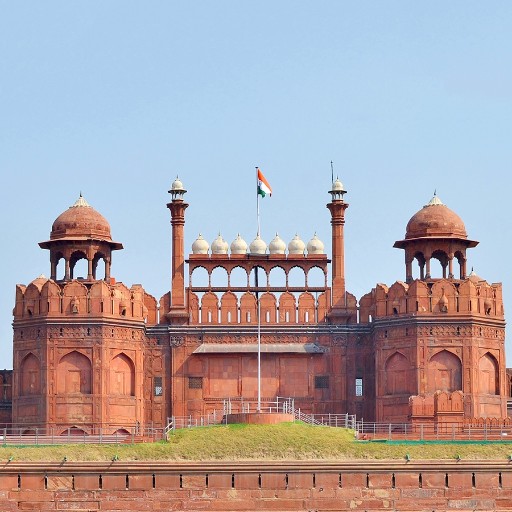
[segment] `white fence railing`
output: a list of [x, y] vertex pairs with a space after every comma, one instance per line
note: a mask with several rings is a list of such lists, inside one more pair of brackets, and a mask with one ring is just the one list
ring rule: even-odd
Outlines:
[[164, 429], [149, 427], [143, 428], [138, 424], [131, 427], [125, 427], [114, 432], [110, 429], [99, 427], [96, 428], [92, 434], [78, 428], [70, 428], [66, 429], [58, 428], [44, 428], [34, 425], [12, 426], [0, 428], [0, 446], [15, 445], [19, 446], [30, 445], [51, 445], [74, 444], [109, 444], [134, 443], [143, 439], [145, 441], [157, 441], [167, 438]]
[[241, 413], [284, 413], [293, 414], [296, 420], [315, 426], [326, 426], [344, 428], [355, 429], [356, 421], [355, 415], [343, 414], [311, 414], [305, 413], [299, 408], [295, 408], [295, 402], [294, 398], [286, 397], [277, 397], [273, 400], [267, 400], [260, 403], [260, 408], [258, 412], [258, 403], [252, 399], [248, 400], [241, 397], [234, 398], [226, 398], [222, 400], [222, 409], [213, 411], [205, 416], [173, 416], [168, 419], [165, 431], [166, 435], [172, 430], [184, 428], [203, 427], [220, 424], [227, 421], [227, 415]]
[[512, 426], [500, 424], [476, 425], [460, 423], [441, 423], [437, 424], [431, 423], [383, 423], [365, 422], [361, 420], [356, 422], [354, 429], [357, 435], [360, 440], [387, 440], [391, 441], [408, 440], [414, 440], [418, 441], [427, 440], [452, 441], [505, 441], [512, 442]]

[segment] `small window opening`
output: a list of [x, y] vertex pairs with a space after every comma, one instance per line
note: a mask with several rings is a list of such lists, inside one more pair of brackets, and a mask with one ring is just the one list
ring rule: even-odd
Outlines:
[[358, 397], [362, 397], [363, 395], [363, 379], [361, 378], [356, 378], [355, 381], [355, 395]]
[[328, 389], [329, 387], [329, 377], [328, 375], [326, 376], [323, 375], [319, 376], [315, 376], [315, 389]]
[[154, 377], [154, 396], [161, 396], [163, 395], [163, 391], [162, 378], [161, 376], [156, 376], [158, 377]]
[[188, 380], [188, 388], [191, 389], [202, 389], [203, 383], [203, 378], [201, 377], [189, 377]]

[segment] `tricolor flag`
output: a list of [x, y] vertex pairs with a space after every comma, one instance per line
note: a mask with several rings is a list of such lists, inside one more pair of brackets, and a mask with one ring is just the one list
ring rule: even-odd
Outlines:
[[264, 198], [267, 194], [271, 196], [272, 192], [271, 186], [270, 185], [259, 168], [257, 168], [257, 179], [258, 183], [257, 192], [259, 194]]

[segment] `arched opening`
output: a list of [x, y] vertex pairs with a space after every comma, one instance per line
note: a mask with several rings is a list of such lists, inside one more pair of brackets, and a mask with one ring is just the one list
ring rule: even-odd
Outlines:
[[135, 396], [135, 369], [133, 363], [130, 358], [123, 353], [120, 353], [112, 359], [110, 367], [110, 393], [116, 395]]
[[57, 370], [57, 393], [62, 394], [90, 394], [92, 391], [91, 387], [92, 379], [92, 364], [88, 357], [76, 351], [64, 355], [59, 362]]
[[431, 393], [438, 391], [450, 392], [462, 390], [462, 365], [460, 359], [454, 354], [446, 350], [442, 350], [433, 356], [428, 363], [427, 372], [427, 391]]
[[228, 288], [228, 274], [226, 268], [220, 267], [216, 267], [212, 270], [211, 279], [211, 284], [212, 288]]
[[21, 396], [28, 396], [30, 395], [39, 394], [41, 389], [41, 384], [40, 365], [39, 361], [34, 354], [30, 353], [24, 358], [20, 366], [20, 392]]
[[261, 267], [258, 266], [251, 269], [250, 274], [250, 287], [256, 287], [265, 289], [267, 285], [267, 275], [265, 270]]
[[415, 259], [417, 262], [417, 266], [413, 265], [413, 278], [415, 279], [419, 279], [423, 280], [425, 277], [425, 267], [426, 261], [424, 256], [422, 252], [418, 251], [419, 252], [416, 252], [413, 258], [413, 262]]
[[115, 430], [113, 433], [113, 435], [117, 435], [126, 436], [130, 435], [130, 432], [127, 430], [123, 428], [122, 428]]
[[486, 353], [480, 358], [479, 365], [479, 391], [484, 394], [499, 395], [499, 373], [498, 364], [495, 358], [490, 353]]
[[[103, 280], [107, 278], [106, 271], [106, 257], [103, 253], [99, 252], [94, 255], [92, 266], [92, 271], [93, 279], [98, 280]], [[102, 261], [101, 265], [98, 264]]]
[[75, 426], [74, 426], [64, 430], [60, 433], [60, 436], [69, 436], [82, 437], [88, 435], [87, 432], [80, 428]]
[[198, 288], [209, 288], [209, 276], [206, 268], [202, 267], [196, 267], [190, 276], [190, 286]]
[[248, 283], [248, 276], [247, 272], [244, 268], [240, 267], [236, 267], [231, 270], [229, 278], [230, 278], [230, 288], [240, 288], [247, 289]]
[[288, 288], [298, 288], [302, 291], [305, 287], [305, 273], [302, 267], [292, 267], [288, 273]]
[[82, 251], [76, 251], [71, 254], [70, 260], [70, 279], [87, 279], [88, 273], [88, 262], [86, 254]]
[[277, 266], [271, 269], [269, 275], [269, 283], [271, 287], [279, 287], [285, 289], [286, 285], [286, 273], [282, 267]]
[[65, 261], [64, 256], [62, 252], [58, 252], [54, 254], [53, 266], [54, 276], [53, 276], [55, 280], [64, 280], [65, 278]]
[[308, 287], [315, 288], [326, 288], [326, 277], [324, 271], [319, 267], [312, 267], [308, 272], [307, 277], [307, 281]]
[[432, 253], [432, 259], [436, 260], [440, 263], [441, 269], [441, 273], [433, 272], [432, 267], [432, 262], [430, 270], [431, 277], [439, 277], [448, 278], [448, 255], [443, 250], [437, 250]]

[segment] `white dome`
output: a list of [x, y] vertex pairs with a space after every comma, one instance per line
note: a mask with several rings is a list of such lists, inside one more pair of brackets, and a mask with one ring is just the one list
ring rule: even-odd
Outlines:
[[212, 242], [211, 247], [212, 254], [227, 254], [228, 252], [228, 244], [222, 237], [220, 233], [219, 233], [218, 237]]
[[183, 191], [185, 190], [183, 184], [179, 178], [178, 175], [172, 184], [171, 189], [173, 191]]
[[333, 192], [345, 192], [342, 182], [338, 179], [340, 178], [335, 178], [337, 179], [333, 182], [332, 189]]
[[324, 245], [322, 241], [317, 237], [316, 233], [315, 233], [312, 239], [308, 242], [307, 246], [307, 250], [308, 254], [324, 254]]
[[260, 237], [258, 234], [255, 239], [251, 242], [250, 246], [249, 251], [252, 254], [262, 254], [262, 255], [266, 253], [267, 245]]
[[269, 246], [269, 250], [270, 254], [285, 254], [286, 246], [286, 244], [279, 236], [277, 232], [276, 235], [274, 239], [270, 242]]
[[300, 238], [297, 233], [288, 245], [288, 250], [289, 254], [301, 254], [303, 255], [305, 251], [305, 244]]
[[193, 242], [192, 247], [192, 253], [195, 254], [208, 254], [209, 246], [208, 242], [203, 238], [201, 234], [199, 234], [198, 238]]
[[231, 243], [231, 247], [230, 248], [232, 254], [246, 254], [248, 246], [244, 239], [238, 234], [236, 239]]

